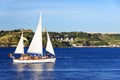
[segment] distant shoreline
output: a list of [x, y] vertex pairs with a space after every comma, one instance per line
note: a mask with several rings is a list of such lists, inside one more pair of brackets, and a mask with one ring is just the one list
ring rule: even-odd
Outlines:
[[[93, 48], [93, 47], [98, 48], [109, 47], [107, 48], [116, 47], [120, 47], [120, 34], [115, 34], [113, 33], [109, 34], [93, 33], [81, 32], [83, 31], [79, 32], [49, 32], [50, 37], [53, 45], [53, 47], [63, 48], [67, 48], [72, 47], [79, 48], [83, 47], [84, 48], [88, 47]], [[18, 30], [6, 31], [0, 31], [0, 47], [16, 47], [16, 45], [17, 45], [20, 38], [21, 32], [21, 31], [19, 28]], [[32, 38], [33, 38], [34, 32], [32, 30], [28, 29], [24, 30], [23, 29], [24, 44], [25, 46], [29, 46], [30, 43]], [[46, 45], [46, 35], [43, 31], [42, 35], [43, 33], [43, 47], [47, 46]]]

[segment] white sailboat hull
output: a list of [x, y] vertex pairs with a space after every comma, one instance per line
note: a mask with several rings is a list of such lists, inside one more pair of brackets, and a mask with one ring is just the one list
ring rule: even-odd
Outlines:
[[43, 59], [33, 60], [23, 60], [17, 59], [13, 59], [13, 63], [39, 63], [46, 62], [50, 62], [54, 63], [56, 60], [56, 58], [45, 58], [47, 59]]

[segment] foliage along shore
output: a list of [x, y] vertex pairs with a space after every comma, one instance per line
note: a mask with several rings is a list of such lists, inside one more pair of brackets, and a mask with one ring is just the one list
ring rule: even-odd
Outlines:
[[[95, 33], [77, 32], [49, 32], [53, 46], [56, 47], [119, 47], [120, 45], [120, 34], [111, 34], [113, 33], [109, 34]], [[17, 30], [5, 31], [1, 30], [0, 33], [0, 47], [16, 47], [16, 45], [17, 45], [21, 35], [21, 30], [19, 29]], [[28, 47], [31, 41], [34, 34], [35, 33], [31, 30], [30, 29], [26, 30], [23, 30], [24, 34], [24, 43], [25, 47]], [[47, 40], [46, 42], [46, 40], [47, 36], [46, 38], [46, 34], [47, 33], [43, 32], [43, 44], [44, 48], [46, 45]]]

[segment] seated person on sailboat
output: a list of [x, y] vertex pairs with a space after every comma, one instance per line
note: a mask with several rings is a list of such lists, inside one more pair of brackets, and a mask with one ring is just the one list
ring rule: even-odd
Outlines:
[[44, 56], [47, 58], [55, 58], [56, 56], [49, 53], [48, 53]]

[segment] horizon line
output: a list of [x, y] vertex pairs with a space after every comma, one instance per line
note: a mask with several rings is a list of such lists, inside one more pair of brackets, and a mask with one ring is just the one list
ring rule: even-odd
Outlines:
[[[97, 33], [106, 34], [120, 34], [120, 32], [111, 32], [113, 31], [109, 32], [98, 32], [90, 31], [92, 32], [88, 31], [77, 31], [73, 30], [75, 31], [47, 31], [50, 32], [60, 32], [58, 33], [65, 32], [81, 32], [93, 34]], [[9, 30], [5, 29], [1, 29], [0, 31], [9, 31], [18, 30], [22, 30], [20, 29], [7, 29]], [[25, 29], [21, 28], [24, 30], [32, 30], [34, 33], [35, 31], [31, 29]], [[45, 29], [41, 30], [44, 31], [44, 30]]]

